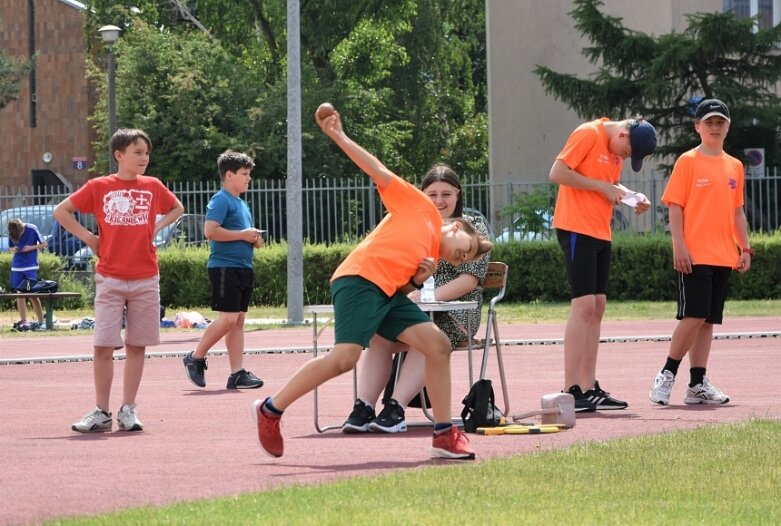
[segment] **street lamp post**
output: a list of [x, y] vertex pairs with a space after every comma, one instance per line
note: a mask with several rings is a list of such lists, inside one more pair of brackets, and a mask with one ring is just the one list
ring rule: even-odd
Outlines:
[[108, 148], [109, 156], [109, 173], [115, 173], [117, 169], [116, 165], [116, 161], [111, 150], [110, 140], [117, 128], [116, 119], [115, 90], [115, 62], [113, 50], [113, 44], [118, 39], [121, 29], [114, 25], [105, 25], [98, 30], [103, 40], [107, 44], [108, 50], [108, 128], [109, 144]]

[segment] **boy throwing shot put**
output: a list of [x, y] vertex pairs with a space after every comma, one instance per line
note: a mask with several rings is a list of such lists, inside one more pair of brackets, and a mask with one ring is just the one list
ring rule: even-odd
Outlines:
[[682, 357], [689, 354], [690, 380], [684, 399], [684, 404], [726, 404], [730, 398], [711, 383], [705, 375], [712, 342], [713, 324], [721, 324], [732, 269], [745, 274], [750, 268], [754, 253], [749, 244], [747, 222], [744, 211], [744, 168], [740, 161], [722, 150], [730, 125], [730, 111], [724, 103], [716, 99], [708, 99], [701, 102], [696, 109], [694, 126], [701, 139], [699, 146], [681, 155], [675, 165], [661, 201], [669, 207], [669, 222], [672, 238], [674, 266], [678, 277], [678, 308], [676, 318], [680, 321], [673, 333], [666, 363], [656, 377], [648, 397], [655, 403], [667, 406]]
[[320, 108], [315, 116], [318, 125], [377, 186], [388, 213], [381, 223], [362, 241], [336, 270], [331, 281], [331, 293], [335, 314], [335, 346], [329, 353], [308, 362], [273, 396], [254, 402], [253, 409], [260, 445], [270, 456], [279, 457], [283, 455], [283, 440], [280, 430], [281, 414], [296, 400], [325, 382], [353, 368], [375, 333], [391, 341], [399, 341], [419, 350], [425, 357], [426, 381], [435, 420], [433, 443], [430, 451], [433, 457], [452, 459], [472, 459], [476, 456], [463, 432], [451, 424], [450, 340], [406, 294], [416, 288], [420, 288], [425, 280], [434, 273], [437, 259], [442, 258], [455, 265], [477, 258], [492, 248], [492, 244], [480, 236], [468, 222], [460, 218], [444, 222], [434, 204], [425, 194], [390, 171], [376, 158], [350, 139], [343, 131], [338, 111]]

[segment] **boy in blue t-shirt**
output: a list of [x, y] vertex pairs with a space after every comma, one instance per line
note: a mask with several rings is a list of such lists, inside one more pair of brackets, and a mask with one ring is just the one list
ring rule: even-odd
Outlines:
[[249, 156], [228, 150], [217, 158], [222, 187], [211, 199], [208, 205], [204, 227], [205, 236], [210, 240], [210, 252], [207, 268], [212, 288], [212, 308], [219, 313], [218, 319], [208, 326], [194, 352], [189, 353], [183, 360], [187, 375], [191, 382], [199, 387], [205, 387], [206, 355], [211, 347], [224, 337], [231, 368], [227, 389], [245, 389], [260, 388], [263, 384], [262, 380], [243, 368], [244, 334], [244, 321], [254, 287], [253, 249], [263, 247], [261, 231], [253, 227], [252, 215], [248, 206], [239, 196], [248, 190], [251, 179], [250, 173], [255, 164]]
[[[10, 278], [10, 285], [12, 289], [20, 289], [25, 279], [36, 280], [39, 267], [38, 260], [38, 251], [47, 247], [37, 228], [34, 224], [24, 223], [16, 217], [8, 222], [9, 248], [12, 255]], [[17, 298], [17, 306], [20, 316], [20, 321], [13, 326], [19, 330], [38, 330], [44, 328], [44, 317], [41, 303], [39, 298], [30, 298], [31, 305], [35, 311], [38, 321], [31, 323], [27, 323], [27, 308], [25, 298]]]

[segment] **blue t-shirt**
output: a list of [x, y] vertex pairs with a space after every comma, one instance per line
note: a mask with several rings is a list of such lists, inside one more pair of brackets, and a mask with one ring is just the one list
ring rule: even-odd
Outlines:
[[[225, 189], [221, 189], [211, 199], [207, 206], [206, 221], [210, 220], [219, 223], [221, 227], [230, 230], [241, 231], [253, 226], [252, 216], [249, 208], [245, 201], [229, 193]], [[210, 240], [210, 253], [207, 268], [231, 267], [236, 268], [253, 268], [253, 244], [243, 241], [216, 241]]]
[[37, 228], [34, 224], [25, 223], [23, 232], [18, 242], [14, 242], [9, 237], [9, 247], [17, 247], [17, 251], [12, 255], [11, 270], [15, 271], [37, 270], [39, 268], [38, 259], [38, 249], [25, 252], [18, 251], [29, 245], [33, 246], [44, 242]]

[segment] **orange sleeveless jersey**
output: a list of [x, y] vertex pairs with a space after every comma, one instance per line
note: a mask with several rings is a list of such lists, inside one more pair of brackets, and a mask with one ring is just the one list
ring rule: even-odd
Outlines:
[[[556, 159], [561, 160], [569, 167], [583, 176], [604, 181], [613, 184], [619, 182], [623, 162], [622, 158], [609, 151], [609, 138], [602, 124], [611, 120], [604, 118], [582, 124], [574, 130]], [[613, 211], [613, 206], [600, 192], [576, 189], [565, 185], [559, 185], [557, 200], [553, 221], [554, 227], [610, 241], [612, 234], [610, 225]]]
[[441, 235], [442, 218], [431, 199], [413, 185], [398, 177], [394, 177], [390, 184], [379, 191], [382, 201], [388, 212], [381, 222], [348, 256], [338, 267], [332, 277], [331, 281], [344, 276], [360, 276], [377, 285], [386, 295], [391, 296], [400, 288], [407, 284], [418, 268], [420, 261], [425, 257], [432, 257], [438, 261]]
[[735, 233], [735, 210], [744, 205], [744, 168], [740, 161], [724, 152], [719, 156], [709, 156], [701, 154], [697, 149], [693, 149], [679, 156], [662, 197], [662, 202], [666, 205], [677, 204], [683, 208], [684, 240], [694, 263], [736, 268], [739, 259], [737, 239]]

